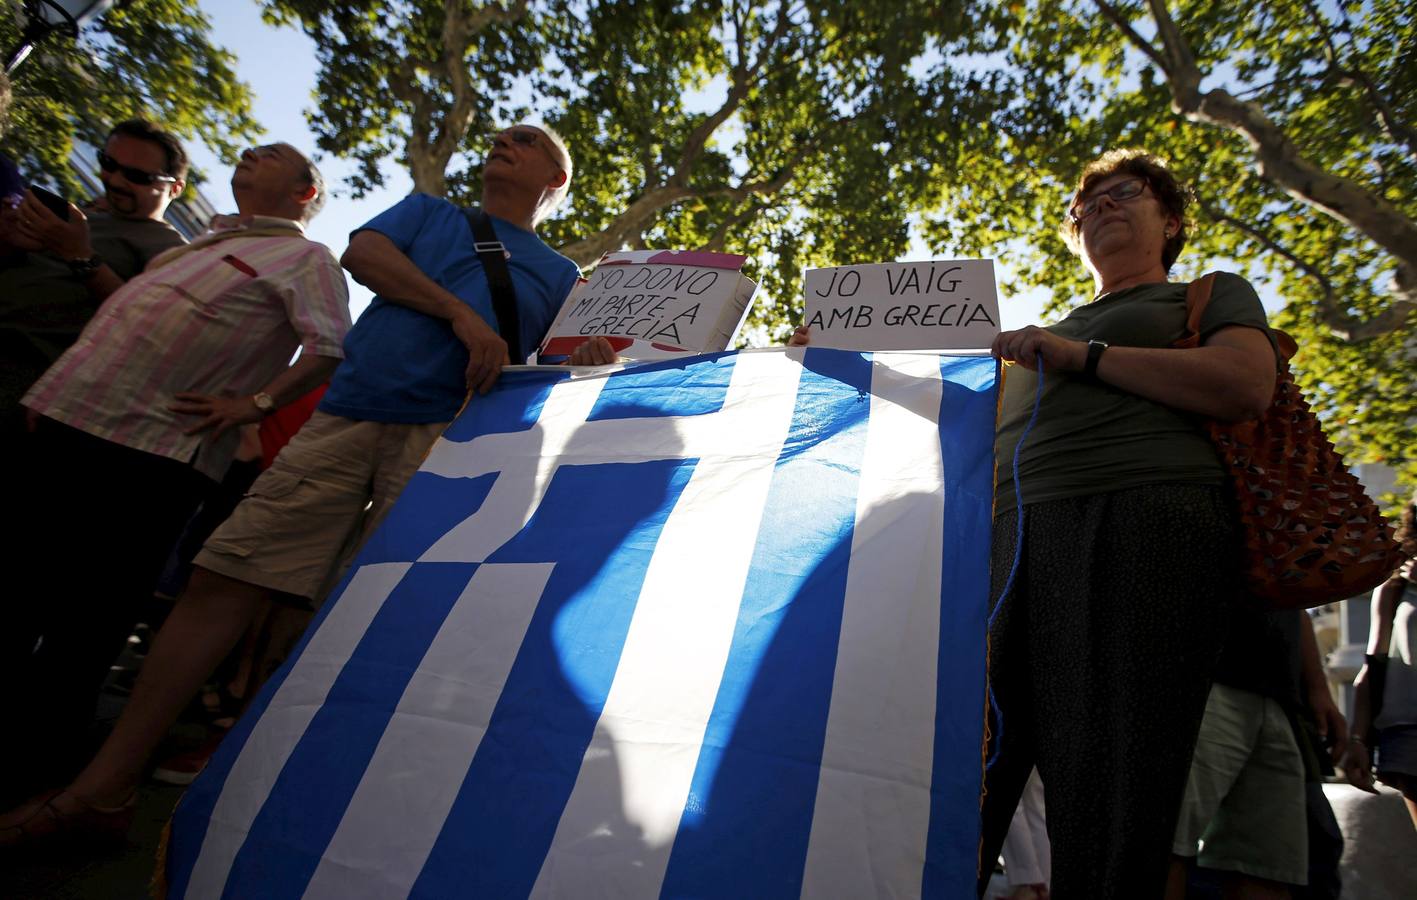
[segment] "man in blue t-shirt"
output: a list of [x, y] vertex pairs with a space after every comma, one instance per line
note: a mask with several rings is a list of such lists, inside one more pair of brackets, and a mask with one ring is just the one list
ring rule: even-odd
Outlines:
[[[469, 391], [487, 392], [509, 360], [508, 341], [524, 352], [537, 346], [580, 274], [575, 264], [543, 244], [534, 230], [568, 192], [573, 163], [561, 139], [547, 129], [518, 125], [497, 134], [485, 163], [482, 205], [505, 249], [521, 322], [520, 335], [501, 334], [487, 280], [462, 209], [444, 200], [416, 193], [355, 231], [341, 264], [378, 296], [346, 337], [344, 357], [319, 408], [251, 488], [247, 496], [196, 557], [191, 582], [164, 625], [145, 663], [140, 682], [108, 741], [66, 793], [61, 813], [27, 822], [22, 832], [104, 827], [131, 813], [130, 798], [147, 759], [181, 710], [269, 601], [278, 597], [317, 606], [361, 542], [377, 526], [446, 424], [455, 417]], [[603, 362], [612, 353], [604, 342], [572, 362]]]
[[501, 333], [490, 286], [465, 211], [447, 200], [414, 193], [355, 231], [341, 261], [355, 279], [377, 292], [373, 302], [347, 335], [342, 361], [316, 413], [252, 487], [247, 498], [193, 560], [200, 573], [188, 594], [206, 585], [255, 607], [272, 592], [319, 604], [354, 551], [377, 526], [442, 430], [457, 414], [470, 391], [488, 392], [509, 360], [509, 342], [524, 356], [538, 345], [580, 275], [576, 265], [544, 244], [533, 229], [562, 201], [568, 189], [572, 163], [561, 139], [547, 130], [520, 124], [497, 134], [484, 165], [482, 206], [503, 246], [516, 297], [520, 334]]

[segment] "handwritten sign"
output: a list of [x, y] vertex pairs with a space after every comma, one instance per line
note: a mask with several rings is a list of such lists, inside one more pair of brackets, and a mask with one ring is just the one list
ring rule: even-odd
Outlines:
[[716, 352], [727, 348], [747, 315], [757, 284], [740, 273], [746, 257], [740, 255], [685, 251], [629, 251], [605, 255], [590, 276], [575, 286], [548, 332], [540, 351], [540, 356], [564, 356], [594, 336], [606, 337], [619, 356], [633, 359], [656, 359], [686, 353]]
[[947, 260], [859, 265], [807, 270], [805, 274], [805, 324], [810, 327], [812, 346], [856, 350], [936, 350], [988, 348], [999, 331], [999, 312], [993, 260]]

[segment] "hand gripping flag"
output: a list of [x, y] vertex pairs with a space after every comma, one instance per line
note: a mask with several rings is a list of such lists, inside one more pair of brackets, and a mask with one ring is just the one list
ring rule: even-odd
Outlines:
[[449, 427], [297, 649], [226, 741], [176, 811], [167, 862], [169, 896], [197, 898], [574, 897], [972, 897], [977, 857], [996, 377], [993, 359], [806, 349], [719, 354], [573, 379], [568, 372], [510, 371]]

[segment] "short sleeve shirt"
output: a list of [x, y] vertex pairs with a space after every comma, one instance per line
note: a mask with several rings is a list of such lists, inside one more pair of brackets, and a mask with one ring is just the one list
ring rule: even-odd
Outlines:
[[[1151, 483], [1223, 484], [1225, 472], [1198, 417], [1076, 373], [1044, 373], [1040, 415], [1025, 443], [1019, 464], [1025, 504], [1115, 491]], [[1187, 282], [1141, 285], [1104, 295], [1046, 329], [1063, 337], [1080, 340], [1101, 340], [1115, 346], [1166, 348], [1185, 336]], [[996, 442], [997, 474], [996, 513], [1016, 505], [1012, 467], [1015, 449], [1032, 410], [1038, 381], [1036, 373], [1015, 365], [1007, 370]], [[1200, 328], [1202, 339], [1228, 325], [1267, 329], [1263, 306], [1251, 285], [1239, 276], [1219, 272]]]
[[326, 246], [306, 239], [299, 224], [289, 220], [257, 217], [249, 223], [205, 235], [191, 245], [170, 250], [108, 298], [74, 344], [24, 396], [24, 405], [46, 416], [115, 443], [193, 464], [202, 473], [219, 481], [230, 462], [239, 436], [236, 428], [219, 437], [183, 434], [196, 420], [167, 409], [177, 392], [253, 394], [286, 368], [296, 351], [337, 358], [349, 326], [347, 283], [337, 262]]
[[1408, 581], [1404, 586], [1404, 595], [1396, 607], [1390, 643], [1383, 704], [1374, 724], [1380, 729], [1396, 726], [1417, 726], [1417, 584]]
[[[353, 328], [345, 344], [345, 356], [320, 407], [324, 412], [353, 419], [411, 424], [451, 421], [465, 402], [468, 353], [446, 322], [377, 295]], [[380, 232], [435, 282], [464, 301], [477, 315], [501, 333], [493, 307], [490, 289], [463, 210], [449, 201], [415, 193], [358, 229]], [[537, 348], [580, 274], [575, 264], [549, 247], [535, 234], [492, 215], [494, 230], [510, 255], [507, 262], [516, 293], [521, 331], [517, 339], [524, 354]]]
[[1231, 608], [1226, 640], [1213, 677], [1216, 682], [1262, 695], [1277, 702], [1289, 710], [1297, 710], [1303, 702], [1300, 689], [1301, 661], [1301, 616], [1307, 614], [1301, 610], [1270, 610], [1262, 602], [1248, 596]]
[[[7, 408], [18, 402], [24, 391], [74, 342], [99, 305], [88, 290], [85, 280], [74, 275], [65, 261], [47, 253], [28, 253], [0, 262], [0, 357], [0, 397]], [[180, 234], [164, 221], [120, 219], [102, 211], [87, 211], [92, 248], [119, 277], [126, 281], [141, 273], [149, 261], [165, 251], [186, 243]]]

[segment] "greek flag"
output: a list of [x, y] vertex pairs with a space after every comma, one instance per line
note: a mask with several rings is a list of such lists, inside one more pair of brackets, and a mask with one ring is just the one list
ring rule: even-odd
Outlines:
[[985, 709], [985, 645], [997, 369], [992, 359], [807, 349], [732, 352], [576, 377], [566, 370], [512, 370], [449, 427], [293, 655], [234, 730], [175, 812], [166, 867], [172, 898], [591, 897], [965, 897], [974, 895]]

